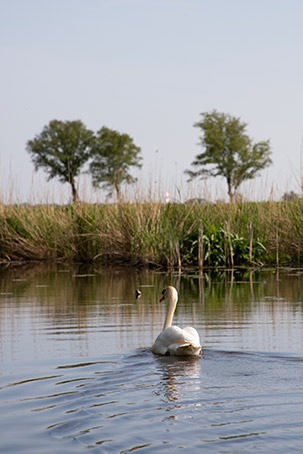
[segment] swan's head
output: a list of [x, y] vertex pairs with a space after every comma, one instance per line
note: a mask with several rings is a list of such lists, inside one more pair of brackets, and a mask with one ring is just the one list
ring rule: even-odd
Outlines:
[[160, 300], [160, 302], [165, 301], [163, 300], [173, 301], [176, 303], [178, 299], [178, 293], [175, 287], [171, 286], [167, 286], [162, 292], [162, 296]]

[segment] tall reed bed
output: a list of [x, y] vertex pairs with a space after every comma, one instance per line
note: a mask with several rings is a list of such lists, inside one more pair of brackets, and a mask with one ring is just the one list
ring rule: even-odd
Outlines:
[[137, 266], [153, 266], [167, 269], [172, 268], [197, 267], [201, 268], [273, 265], [303, 265], [303, 202], [250, 202], [230, 204], [221, 203], [213, 204], [181, 204], [153, 202], [142, 202], [114, 204], [80, 204], [64, 206], [52, 205], [14, 205], [2, 206], [0, 213], [0, 258], [1, 262], [20, 261], [54, 261], [99, 262], [115, 264], [122, 263]]

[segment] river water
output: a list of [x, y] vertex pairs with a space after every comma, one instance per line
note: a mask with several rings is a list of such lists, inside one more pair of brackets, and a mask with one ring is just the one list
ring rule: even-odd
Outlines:
[[[0, 453], [92, 453], [129, 453], [196, 452], [233, 453], [254, 452], [269, 453], [302, 452], [303, 402], [303, 270], [261, 271], [249, 273], [186, 274], [182, 275], [135, 271], [130, 269], [80, 268], [62, 265], [55, 267], [35, 266], [0, 270]], [[163, 288], [171, 283], [179, 289], [179, 300], [174, 324], [196, 326], [203, 345], [202, 358], [157, 357], [149, 349], [162, 328], [166, 307], [159, 299]], [[135, 298], [136, 287], [143, 291], [140, 300]]]

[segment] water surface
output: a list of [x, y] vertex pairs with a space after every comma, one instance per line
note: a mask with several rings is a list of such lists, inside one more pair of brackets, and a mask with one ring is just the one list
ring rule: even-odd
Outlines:
[[[70, 453], [91, 451], [100, 453], [159, 452], [174, 452], [181, 449], [196, 453], [204, 449], [208, 452], [282, 452], [302, 450], [303, 404], [303, 276], [302, 270], [266, 271], [243, 274], [185, 275], [138, 272], [131, 270], [89, 269], [62, 266], [3, 269], [0, 274], [0, 453]], [[162, 327], [166, 306], [158, 302], [162, 289], [169, 284], [175, 285], [180, 290], [180, 299], [175, 317], [175, 324], [196, 326], [204, 348], [202, 358], [155, 357], [150, 350], [151, 344]], [[139, 286], [143, 296], [136, 301], [135, 290]]]

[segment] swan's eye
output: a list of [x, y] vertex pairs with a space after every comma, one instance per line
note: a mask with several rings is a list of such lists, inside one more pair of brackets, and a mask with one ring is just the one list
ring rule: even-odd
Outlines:
[[165, 296], [166, 292], [166, 288], [162, 290], [162, 295]]

